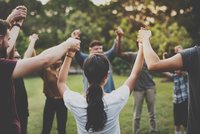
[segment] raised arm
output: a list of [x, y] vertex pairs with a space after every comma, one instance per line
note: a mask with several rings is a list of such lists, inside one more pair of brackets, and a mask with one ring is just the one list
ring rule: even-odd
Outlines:
[[75, 58], [77, 62], [82, 69], [84, 61], [88, 56], [89, 55], [82, 52], [80, 50], [76, 52], [75, 57]]
[[[82, 52], [80, 50], [76, 52], [75, 57], [75, 58], [77, 62], [82, 69], [84, 61], [88, 56], [89, 55]], [[80, 39], [81, 33], [80, 29], [78, 29], [74, 30], [71, 34], [71, 38], [72, 37], [76, 39]]]
[[138, 36], [140, 41], [142, 42], [143, 46], [143, 52], [145, 60], [147, 64], [149, 70], [156, 71], [167, 71], [176, 70], [182, 68], [183, 64], [182, 58], [180, 54], [176, 54], [176, 55], [170, 58], [162, 60], [160, 60], [158, 56], [152, 48], [150, 42], [149, 38], [151, 37], [151, 31], [147, 30], [140, 30], [139, 32], [139, 36]]
[[[166, 76], [167, 78], [171, 79], [172, 77], [172, 73], [168, 72], [163, 72], [162, 74]], [[162, 55], [162, 59], [166, 59], [168, 53], [166, 52], [165, 51]]]
[[117, 52], [121, 50], [121, 41], [124, 34], [123, 30], [119, 27], [118, 27], [116, 31], [115, 30], [117, 37], [116, 35], [116, 40], [115, 38], [114, 43], [111, 49], [110, 49], [104, 53], [108, 58], [110, 60], [111, 60], [115, 57], [113, 56], [117, 56], [119, 52]]
[[130, 76], [128, 78], [125, 82], [124, 85], [127, 85], [129, 88], [131, 93], [131, 90], [132, 92], [134, 86], [135, 86], [136, 81], [141, 71], [143, 64], [144, 61], [142, 45], [139, 45], [139, 48], [136, 60], [131, 72]]
[[57, 80], [57, 85], [61, 96], [63, 96], [65, 90], [69, 89], [68, 88], [66, 84], [66, 79], [67, 81], [68, 74], [72, 60], [73, 56], [74, 58], [75, 52], [71, 51], [69, 51], [65, 57], [64, 63], [63, 64], [59, 73], [58, 82]]
[[70, 49], [74, 50], [78, 50], [80, 46], [80, 41], [76, 39], [72, 38], [68, 38], [66, 41], [54, 47], [48, 49], [44, 51], [40, 54], [39, 55], [34, 57], [21, 60], [18, 61], [12, 75], [13, 78], [16, 78], [21, 77], [30, 73], [34, 71], [41, 70], [39, 69], [45, 68], [56, 62], [58, 60]]
[[25, 58], [29, 58], [37, 55], [36, 54], [34, 47], [35, 47], [35, 43], [38, 39], [38, 35], [36, 34], [34, 34], [30, 36], [29, 39], [29, 44], [27, 49], [24, 54], [24, 60]]
[[8, 21], [11, 27], [10, 34], [9, 47], [7, 49], [7, 55], [9, 55], [14, 47], [15, 43], [19, 33], [20, 29], [20, 27], [21, 27], [26, 16], [27, 11], [26, 7], [22, 6], [19, 6], [15, 8], [7, 18], [7, 23]]

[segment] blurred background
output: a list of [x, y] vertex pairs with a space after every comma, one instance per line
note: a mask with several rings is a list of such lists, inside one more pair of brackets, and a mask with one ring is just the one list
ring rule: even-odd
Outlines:
[[[80, 29], [82, 33], [81, 38], [81, 50], [88, 53], [88, 46], [91, 41], [95, 39], [101, 41], [104, 46], [104, 51], [111, 47], [115, 37], [114, 31], [118, 25], [124, 30], [125, 34], [122, 43], [123, 51], [138, 51], [135, 43], [137, 32], [141, 26], [146, 25], [153, 33], [151, 40], [152, 45], [155, 51], [161, 56], [164, 51], [168, 52], [169, 56], [173, 55], [173, 49], [175, 45], [181, 45], [186, 48], [199, 43], [200, 39], [200, 5], [198, 0], [143, 0], [0, 0], [0, 18], [6, 18], [13, 8], [14, 8], [18, 5], [25, 5], [28, 9], [28, 15], [25, 21], [17, 41], [18, 51], [23, 55], [28, 43], [28, 36], [33, 33], [38, 33], [40, 38], [37, 42], [36, 49], [38, 53], [49, 47], [56, 45], [69, 37], [71, 32], [75, 29]], [[117, 58], [113, 62], [114, 66], [113, 67], [115, 73], [120, 74], [125, 74], [130, 71], [127, 64], [117, 64], [122, 62], [124, 62]], [[76, 62], [72, 64], [76, 67]]]

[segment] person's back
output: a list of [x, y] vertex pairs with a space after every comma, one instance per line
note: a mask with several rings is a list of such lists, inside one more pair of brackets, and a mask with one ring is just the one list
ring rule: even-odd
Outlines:
[[[99, 132], [93, 132], [93, 133], [104, 134], [120, 134], [119, 120], [119, 116], [120, 112], [126, 103], [128, 99], [130, 92], [129, 88], [126, 86], [121, 86], [120, 88], [115, 90], [110, 93], [106, 93], [103, 97], [104, 107], [105, 112], [106, 110], [107, 118], [107, 122], [105, 123], [105, 127]], [[85, 130], [85, 125], [87, 122], [87, 110], [86, 110], [88, 106], [85, 96], [75, 92], [69, 90], [63, 95], [65, 104], [74, 115], [77, 125], [78, 132], [79, 134], [83, 134], [92, 133], [92, 131], [90, 130], [88, 133], [86, 129]]]

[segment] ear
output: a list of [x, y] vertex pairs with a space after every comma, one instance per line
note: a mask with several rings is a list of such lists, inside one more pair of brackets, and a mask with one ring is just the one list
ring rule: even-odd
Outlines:
[[106, 84], [108, 79], [109, 71], [108, 74], [105, 76], [103, 80], [104, 84]]

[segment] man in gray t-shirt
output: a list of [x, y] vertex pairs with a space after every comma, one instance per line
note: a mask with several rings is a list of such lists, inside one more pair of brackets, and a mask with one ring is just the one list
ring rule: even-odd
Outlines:
[[[140, 128], [140, 122], [143, 104], [144, 98], [146, 101], [149, 114], [150, 122], [149, 121], [150, 127], [150, 132], [151, 134], [155, 134], [157, 133], [156, 118], [156, 114], [155, 105], [156, 95], [155, 84], [150, 73], [149, 72], [146, 63], [144, 63], [140, 74], [137, 80], [133, 91], [134, 91], [134, 95], [133, 93], [134, 98], [133, 124], [133, 133], [135, 134], [139, 134]], [[136, 58], [137, 54], [133, 52], [121, 52], [121, 48], [119, 44], [118, 51], [118, 56], [129, 63], [132, 67], [134, 65]]]
[[165, 71], [182, 69], [183, 70], [188, 71], [189, 77], [189, 109], [188, 114], [189, 112], [188, 119], [187, 130], [187, 134], [199, 134], [200, 132], [200, 126], [199, 128], [200, 120], [200, 81], [199, 83], [200, 77], [200, 46], [196, 46], [188, 49], [186, 49], [172, 57], [168, 59], [162, 60], [160, 60], [156, 53], [153, 50], [150, 44], [149, 38], [151, 37], [151, 31], [147, 30], [140, 30], [139, 32], [139, 36], [140, 40], [143, 44], [143, 52], [147, 65], [150, 70], [159, 71]]

